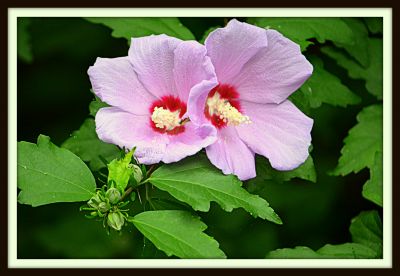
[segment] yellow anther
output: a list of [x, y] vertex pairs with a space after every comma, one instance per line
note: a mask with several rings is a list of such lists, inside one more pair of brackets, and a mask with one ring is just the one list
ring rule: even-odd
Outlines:
[[217, 91], [212, 97], [207, 99], [207, 103], [208, 109], [210, 115], [217, 115], [222, 120], [229, 125], [234, 125], [236, 126], [243, 123], [247, 124], [252, 122], [248, 116], [244, 115], [237, 109], [231, 105], [229, 101], [225, 99], [221, 99], [220, 95]]
[[172, 112], [169, 110], [162, 107], [155, 107], [153, 112], [151, 118], [157, 128], [162, 128], [160, 129], [166, 128], [166, 130], [171, 130], [181, 125], [180, 124], [181, 120], [179, 116], [180, 111], [179, 110]]

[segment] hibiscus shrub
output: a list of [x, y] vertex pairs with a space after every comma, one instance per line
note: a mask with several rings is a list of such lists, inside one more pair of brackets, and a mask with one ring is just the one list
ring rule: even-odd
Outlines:
[[[383, 77], [382, 18], [242, 18], [238, 19], [208, 18], [107, 18], [61, 19], [21, 18], [18, 22], [18, 54], [22, 70], [18, 71], [19, 114], [25, 123], [18, 122], [18, 139], [27, 138], [25, 93], [35, 74], [34, 67], [53, 55], [76, 58], [80, 71], [75, 76], [85, 80], [70, 105], [56, 107], [68, 113], [56, 112], [53, 116], [64, 133], [74, 129], [56, 117], [70, 116], [76, 122], [84, 122], [69, 136], [56, 134], [55, 144], [47, 135], [40, 134], [36, 142], [18, 141], [18, 203], [34, 206], [51, 206], [32, 209], [19, 205], [18, 222], [19, 257], [36, 257], [192, 258], [382, 258], [383, 157]], [[61, 20], [68, 47], [59, 47], [40, 27], [54, 31]], [[68, 92], [60, 83], [52, 85], [51, 74], [38, 74], [37, 78], [57, 92], [55, 88]], [[53, 135], [53, 130], [38, 125], [32, 132]], [[24, 232], [29, 225], [35, 237], [26, 237]], [[64, 77], [65, 86], [75, 81]], [[52, 219], [38, 219], [40, 213]], [[35, 248], [35, 253], [29, 253], [28, 246]], [[41, 247], [46, 253], [36, 253]]]

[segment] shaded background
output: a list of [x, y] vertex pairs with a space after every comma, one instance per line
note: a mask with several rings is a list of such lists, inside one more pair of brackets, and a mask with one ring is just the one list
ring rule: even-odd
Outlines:
[[[357, 174], [351, 174], [345, 177], [331, 177], [327, 173], [335, 167], [348, 130], [356, 124], [356, 115], [365, 104], [375, 100], [365, 90], [365, 82], [348, 79], [344, 70], [336, 66], [333, 61], [321, 55], [326, 69], [340, 76], [343, 83], [363, 99], [359, 105], [348, 108], [333, 107], [324, 104], [310, 113], [314, 121], [312, 154], [317, 172], [317, 183], [298, 180], [281, 183], [266, 182], [262, 189], [253, 190], [248, 186], [249, 191], [259, 194], [266, 199], [283, 220], [285, 225], [279, 226], [261, 219], [255, 219], [243, 210], [237, 209], [228, 214], [213, 202], [210, 213], [197, 212], [208, 226], [206, 233], [214, 237], [229, 258], [263, 258], [270, 250], [301, 245], [316, 249], [328, 243], [337, 244], [351, 241], [349, 233], [350, 220], [362, 210], [376, 209], [376, 206], [361, 197], [362, 186], [370, 177], [366, 168]], [[115, 57], [127, 55], [128, 47], [126, 40], [111, 37], [109, 28], [77, 18], [32, 18], [29, 27], [34, 60], [29, 63], [18, 60], [18, 127], [18, 141], [35, 142], [39, 134], [49, 135], [55, 145], [60, 145], [74, 130], [78, 129], [89, 114], [88, 106], [93, 97], [90, 91], [91, 86], [87, 73], [88, 67], [94, 64], [96, 57]], [[132, 227], [125, 228], [122, 234], [112, 233], [108, 237], [100, 222], [86, 219], [78, 210], [82, 204], [58, 203], [35, 208], [18, 204], [18, 258], [159, 258], [165, 256]], [[197, 39], [201, 39], [206, 30], [214, 26], [225, 26], [225, 18], [180, 18], [181, 22], [192, 31]], [[319, 47], [317, 43], [305, 51], [319, 54]]]

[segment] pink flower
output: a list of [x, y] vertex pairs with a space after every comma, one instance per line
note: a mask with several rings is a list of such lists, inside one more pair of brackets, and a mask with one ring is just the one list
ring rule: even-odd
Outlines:
[[88, 70], [94, 93], [103, 101], [111, 106], [99, 110], [95, 119], [97, 133], [100, 139], [106, 142], [130, 149], [136, 146], [136, 156], [141, 163], [152, 164], [162, 161], [166, 163], [175, 162], [187, 156], [192, 155], [215, 141], [216, 137], [216, 129], [208, 125], [195, 125], [187, 119], [187, 102], [191, 89], [208, 93], [210, 79], [215, 79], [215, 73], [204, 46], [194, 41], [184, 41], [164, 35], [158, 35], [132, 39], [131, 46], [127, 57], [111, 58], [98, 58], [93, 66]]
[[242, 180], [250, 179], [256, 176], [255, 165], [255, 152], [268, 158], [273, 168], [280, 170], [290, 170], [296, 168], [308, 158], [308, 149], [311, 143], [311, 132], [313, 121], [294, 106], [287, 98], [292, 93], [297, 90], [312, 73], [313, 67], [301, 53], [299, 46], [277, 32], [273, 30], [267, 30], [235, 20], [231, 20], [226, 27], [215, 30], [208, 37], [205, 42], [206, 49], [215, 69], [218, 83], [208, 91], [197, 89], [192, 90], [188, 104], [188, 111], [190, 119], [197, 124], [209, 123], [217, 129], [218, 141], [206, 148], [207, 155], [211, 162], [226, 174], [234, 173]]

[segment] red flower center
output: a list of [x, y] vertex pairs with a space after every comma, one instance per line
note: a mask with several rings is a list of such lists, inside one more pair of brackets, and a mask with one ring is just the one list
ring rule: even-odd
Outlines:
[[186, 104], [177, 97], [172, 95], [163, 96], [160, 100], [153, 102], [150, 108], [150, 113], [152, 114], [150, 118], [150, 124], [153, 130], [160, 133], [166, 133], [170, 135], [176, 135], [180, 133], [184, 132], [185, 128], [184, 123], [186, 121], [181, 119], [186, 112], [187, 108]]
[[215, 127], [220, 128], [225, 127], [228, 123], [227, 118], [224, 117], [222, 113], [215, 109], [215, 107], [222, 104], [229, 108], [237, 110], [239, 113], [241, 110], [239, 99], [239, 94], [234, 87], [228, 84], [219, 84], [209, 92], [207, 99], [206, 104], [204, 111], [205, 117], [210, 120]]

